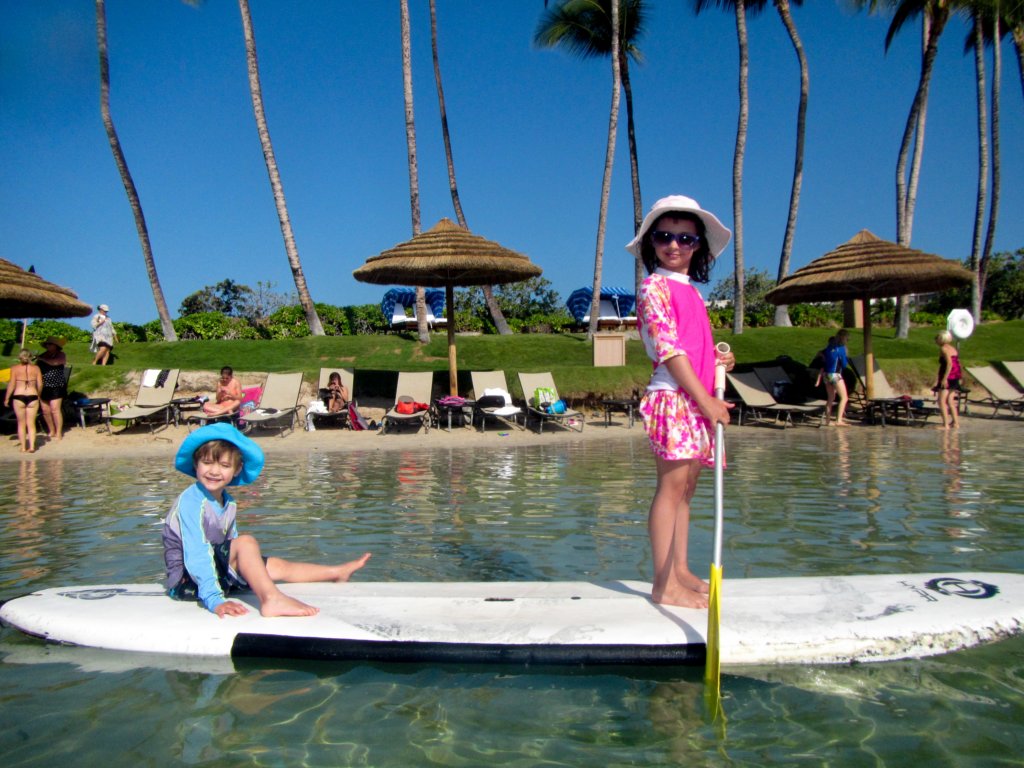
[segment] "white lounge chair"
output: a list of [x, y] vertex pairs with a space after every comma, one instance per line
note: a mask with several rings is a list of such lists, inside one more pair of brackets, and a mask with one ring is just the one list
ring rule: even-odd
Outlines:
[[536, 406], [534, 402], [535, 393], [539, 389], [549, 389], [554, 392], [555, 400], [560, 400], [551, 372], [531, 373], [520, 372], [518, 376], [527, 408], [527, 423], [531, 417], [538, 422], [538, 432], [542, 433], [544, 424], [549, 421], [568, 429], [572, 429], [582, 432], [584, 425], [584, 418], [582, 413], [566, 406], [564, 412], [558, 413], [549, 412]]
[[968, 373], [989, 392], [989, 397], [980, 399], [972, 399], [973, 403], [991, 406], [993, 410], [991, 418], [995, 417], [1001, 410], [1007, 410], [1013, 417], [1024, 415], [1024, 395], [1016, 389], [992, 366], [967, 367]]
[[282, 427], [282, 437], [286, 431], [293, 429], [299, 408], [299, 400], [302, 382], [302, 373], [269, 373], [257, 409], [244, 415], [244, 428], [247, 433], [258, 428], [269, 428]]
[[150, 369], [144, 371], [136, 398], [132, 405], [106, 417], [107, 431], [111, 432], [111, 422], [115, 420], [125, 422], [123, 431], [130, 427], [133, 422], [146, 423], [152, 433], [157, 425], [168, 426], [172, 420], [173, 410], [172, 401], [177, 384], [180, 369]]
[[512, 404], [504, 371], [471, 371], [471, 377], [474, 395], [473, 418], [474, 425], [479, 421], [481, 433], [485, 431], [487, 421], [491, 420], [507, 426], [520, 427], [517, 420], [524, 412], [521, 408]]
[[[434, 373], [430, 371], [425, 372], [399, 372], [395, 395], [394, 404], [381, 420], [381, 434], [397, 427], [411, 425], [423, 428], [425, 432], [429, 432], [432, 420], [430, 407]], [[428, 407], [424, 410], [416, 410], [410, 413], [399, 412], [400, 403], [422, 404]]]

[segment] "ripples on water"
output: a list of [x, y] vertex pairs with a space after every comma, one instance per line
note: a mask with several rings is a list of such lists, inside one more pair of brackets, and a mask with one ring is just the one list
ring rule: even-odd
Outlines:
[[[10, 725], [0, 730], [6, 765], [52, 765], [74, 751], [77, 765], [106, 765], [113, 751], [137, 764], [298, 765], [639, 765], [791, 763], [853, 765], [1011, 763], [1024, 753], [1024, 643], [1019, 639], [935, 659], [850, 667], [746, 670], [723, 679], [729, 726], [725, 741], [703, 721], [701, 670], [542, 670], [306, 664], [244, 667], [233, 673], [189, 659], [152, 659], [141, 669], [133, 658], [82, 649], [51, 648], [6, 629], [0, 636], [0, 699]], [[645, 514], [654, 486], [653, 464], [643, 440], [557, 446], [502, 447], [490, 450], [377, 451], [355, 454], [271, 455], [262, 480], [239, 490], [240, 526], [260, 538], [269, 552], [292, 558], [335, 561], [371, 550], [375, 556], [361, 577], [376, 580], [649, 579]], [[1023, 499], [1015, 430], [996, 438], [980, 427], [956, 436], [918, 429], [736, 430], [730, 432], [725, 577], [966, 570], [1020, 570]], [[159, 523], [185, 482], [161, 461], [78, 462], [41, 459], [0, 465], [0, 598], [59, 584], [158, 580], [162, 576]], [[691, 546], [694, 569], [706, 572], [712, 533], [710, 475], [698, 491]]]

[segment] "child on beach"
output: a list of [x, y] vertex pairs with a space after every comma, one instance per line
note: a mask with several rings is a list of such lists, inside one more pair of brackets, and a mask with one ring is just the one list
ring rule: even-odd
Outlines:
[[837, 395], [839, 399], [835, 424], [838, 427], [845, 427], [849, 425], [845, 418], [845, 413], [849, 399], [846, 385], [842, 373], [848, 364], [846, 345], [849, 335], [847, 329], [841, 329], [834, 337], [830, 337], [829, 343], [823, 354], [824, 360], [822, 374], [826, 387], [827, 401], [824, 425], [828, 426], [831, 419], [832, 407]]
[[732, 353], [717, 354], [706, 309], [694, 282], [707, 283], [712, 262], [724, 250], [732, 235], [713, 214], [703, 210], [693, 198], [672, 195], [656, 202], [627, 250], [642, 261], [649, 274], [642, 285], [638, 302], [638, 326], [648, 354], [654, 363], [654, 371], [639, 407], [656, 461], [657, 483], [648, 522], [654, 569], [653, 602], [700, 608], [708, 607], [708, 584], [691, 572], [688, 563], [688, 531], [691, 501], [703, 466], [713, 466], [714, 424], [729, 424], [729, 406], [712, 395], [716, 360], [730, 370], [735, 362]]
[[236, 503], [226, 491], [227, 486], [253, 483], [259, 475], [264, 463], [263, 452], [257, 444], [229, 424], [218, 423], [199, 428], [184, 440], [175, 458], [175, 469], [196, 478], [196, 482], [179, 496], [165, 521], [162, 535], [166, 568], [165, 586], [170, 597], [181, 600], [198, 600], [218, 617], [243, 615], [249, 611], [242, 603], [226, 599], [226, 595], [235, 590], [250, 590], [258, 597], [262, 616], [312, 616], [320, 610], [282, 593], [274, 582], [344, 582], [369, 561], [370, 553], [342, 565], [322, 565], [290, 561], [275, 557], [263, 558], [258, 542], [250, 535], [239, 535], [236, 525]]
[[942, 429], [959, 428], [958, 411], [958, 396], [962, 374], [957, 351], [953, 344], [953, 335], [949, 330], [941, 331], [934, 340], [940, 349], [938, 377], [936, 387], [932, 389], [936, 394], [943, 426]]

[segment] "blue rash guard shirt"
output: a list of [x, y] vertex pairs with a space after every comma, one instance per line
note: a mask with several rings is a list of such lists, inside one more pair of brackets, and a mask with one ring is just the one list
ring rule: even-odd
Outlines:
[[845, 345], [828, 345], [824, 351], [824, 370], [826, 374], [842, 373], [848, 364], [847, 354]]
[[179, 496], [165, 520], [162, 536], [166, 569], [165, 588], [169, 590], [176, 586], [186, 572], [197, 585], [199, 599], [211, 613], [227, 600], [220, 586], [214, 558], [213, 547], [238, 537], [236, 522], [236, 505], [234, 500], [225, 490], [223, 506], [219, 503], [197, 481]]

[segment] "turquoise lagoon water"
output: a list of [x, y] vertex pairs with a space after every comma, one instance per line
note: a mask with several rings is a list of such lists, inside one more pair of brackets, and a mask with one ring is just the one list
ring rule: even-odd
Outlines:
[[[725, 728], [706, 722], [701, 669], [599, 669], [292, 663], [205, 662], [49, 646], [7, 628], [0, 631], [0, 750], [6, 766], [214, 765], [221, 766], [580, 766], [760, 765], [911, 766], [1020, 765], [1024, 751], [1024, 638], [929, 659], [869, 665], [748, 669], [723, 676]], [[241, 526], [262, 540], [268, 551], [292, 558], [339, 561], [369, 550], [375, 555], [360, 577], [369, 580], [488, 580], [649, 579], [645, 515], [654, 484], [652, 461], [638, 429], [636, 439], [506, 448], [496, 434], [493, 449], [397, 450], [270, 457], [263, 479], [240, 490]], [[904, 428], [729, 430], [725, 577], [1023, 569], [1024, 495], [1020, 467], [1021, 424], [974, 422], [960, 435]], [[185, 483], [164, 460], [73, 461], [0, 462], [0, 600], [37, 588], [73, 584], [160, 580], [160, 520]], [[692, 565], [705, 573], [712, 542], [710, 473], [700, 487], [691, 539]]]

